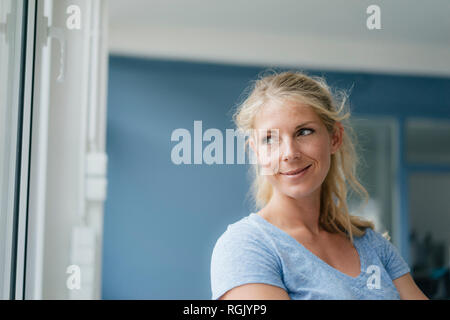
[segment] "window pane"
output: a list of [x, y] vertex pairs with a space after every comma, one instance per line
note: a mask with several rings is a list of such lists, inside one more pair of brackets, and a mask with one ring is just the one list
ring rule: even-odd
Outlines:
[[[361, 163], [357, 171], [361, 183], [366, 189], [370, 197], [368, 204], [361, 210], [353, 213], [364, 217], [373, 221], [377, 230], [381, 232], [388, 231], [392, 239], [394, 230], [392, 222], [393, 218], [395, 175], [395, 121], [390, 119], [383, 119], [367, 117], [366, 119], [355, 119], [353, 125], [357, 138], [356, 150], [361, 160]], [[350, 207], [351, 211], [355, 210], [360, 204], [360, 198], [350, 192], [349, 199]]]
[[450, 165], [450, 120], [440, 120], [414, 119], [407, 122], [406, 131], [406, 137], [407, 141], [406, 148], [408, 162], [416, 164], [435, 164]]
[[408, 183], [410, 192], [409, 196], [410, 218], [410, 250], [412, 274], [417, 284], [424, 292], [429, 297], [433, 299], [450, 299], [450, 293], [445, 286], [448, 276], [441, 272], [448, 269], [450, 258], [450, 200], [449, 196], [450, 184], [450, 172], [415, 172], [410, 175]]

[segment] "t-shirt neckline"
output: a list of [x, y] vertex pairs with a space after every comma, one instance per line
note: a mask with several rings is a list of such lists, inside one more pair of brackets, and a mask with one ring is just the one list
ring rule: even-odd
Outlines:
[[357, 281], [361, 279], [365, 274], [365, 261], [362, 248], [360, 247], [359, 238], [355, 236], [353, 242], [358, 254], [360, 265], [360, 273], [355, 277], [349, 275], [333, 267], [324, 261], [313, 253], [285, 231], [274, 225], [265, 219], [257, 213], [252, 212], [249, 217], [254, 219], [267, 226], [276, 232], [280, 234], [289, 241], [294, 243], [306, 254], [312, 259], [332, 272], [337, 275], [343, 278], [352, 280]]

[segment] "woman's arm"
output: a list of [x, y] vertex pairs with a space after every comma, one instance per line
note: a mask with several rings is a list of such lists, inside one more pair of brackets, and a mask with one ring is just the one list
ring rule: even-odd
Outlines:
[[221, 300], [290, 300], [289, 296], [285, 290], [279, 287], [271, 285], [260, 283], [252, 283], [238, 286], [228, 291], [218, 299]]
[[[252, 284], [247, 284], [236, 287], [228, 291], [218, 299], [220, 300], [290, 300], [289, 296], [285, 290], [279, 287], [260, 283], [250, 283]], [[393, 281], [399, 293], [402, 300], [429, 300], [417, 286], [409, 272]]]
[[409, 272], [406, 274], [394, 280], [393, 281], [393, 282], [397, 289], [399, 293], [402, 300], [429, 300], [418, 287]]

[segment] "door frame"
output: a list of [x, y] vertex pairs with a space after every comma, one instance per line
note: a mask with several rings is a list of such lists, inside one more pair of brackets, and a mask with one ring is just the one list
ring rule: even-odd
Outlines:
[[13, 242], [10, 291], [10, 299], [20, 300], [24, 299], [24, 293], [27, 232], [28, 200], [28, 185], [29, 179], [31, 139], [33, 82], [34, 74], [35, 32], [36, 4], [37, 0], [23, 0], [23, 17], [24, 21], [23, 28], [23, 45], [21, 55], [21, 84], [19, 106], [18, 155], [16, 163], [17, 168], [14, 213], [15, 211], [13, 226]]

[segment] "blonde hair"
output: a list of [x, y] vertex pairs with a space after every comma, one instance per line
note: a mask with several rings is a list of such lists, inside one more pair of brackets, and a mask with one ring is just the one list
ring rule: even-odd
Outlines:
[[[293, 100], [312, 107], [324, 124], [330, 134], [334, 132], [336, 122], [340, 121], [344, 129], [342, 143], [338, 151], [331, 155], [330, 169], [321, 187], [321, 208], [319, 223], [328, 232], [345, 234], [353, 243], [353, 235], [360, 236], [364, 235], [366, 228], [374, 229], [373, 222], [364, 220], [357, 216], [350, 215], [347, 203], [347, 182], [352, 190], [356, 191], [367, 203], [369, 198], [368, 192], [360, 183], [356, 175], [356, 168], [360, 161], [355, 150], [354, 143], [356, 137], [352, 128], [348, 122], [350, 111], [343, 113], [347, 106], [347, 94], [343, 91], [337, 91], [334, 95], [322, 77], [309, 76], [303, 72], [288, 71], [279, 73], [272, 71], [272, 74], [260, 76], [258, 80], [253, 80], [251, 86], [246, 89], [251, 91], [244, 101], [238, 105], [237, 109], [233, 115], [233, 120], [237, 126], [237, 130], [247, 132], [254, 127], [254, 120], [257, 114], [268, 101], [279, 100], [277, 101]], [[258, 165], [254, 164], [251, 169], [253, 173], [253, 181], [251, 191], [255, 206], [260, 208], [268, 203], [273, 193], [273, 187], [264, 175], [259, 174]], [[245, 145], [248, 146], [248, 138]]]

